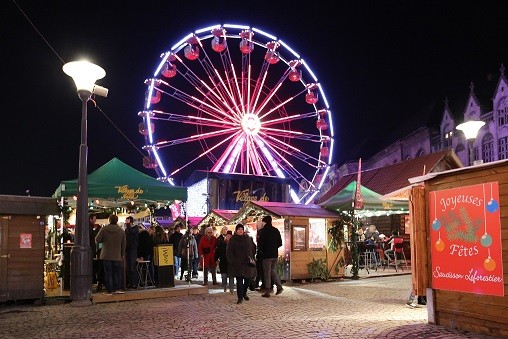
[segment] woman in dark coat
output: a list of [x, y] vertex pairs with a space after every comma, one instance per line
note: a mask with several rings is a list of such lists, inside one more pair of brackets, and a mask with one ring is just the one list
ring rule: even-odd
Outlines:
[[248, 258], [255, 258], [255, 245], [252, 238], [248, 235], [244, 233], [244, 227], [242, 224], [238, 224], [235, 229], [235, 233], [229, 241], [227, 248], [227, 257], [229, 264], [229, 274], [235, 277], [237, 282], [237, 295], [238, 299], [237, 304], [241, 304], [243, 300], [248, 300], [247, 291], [251, 281], [256, 275], [256, 266], [248, 266]]

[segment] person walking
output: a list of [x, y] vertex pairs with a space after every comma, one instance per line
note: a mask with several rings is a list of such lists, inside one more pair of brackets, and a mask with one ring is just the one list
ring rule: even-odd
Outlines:
[[227, 229], [225, 238], [218, 240], [216, 249], [215, 254], [215, 260], [219, 262], [219, 268], [221, 276], [221, 280], [223, 288], [226, 293], [228, 286], [228, 279], [229, 281], [229, 289], [231, 294], [235, 293], [234, 292], [234, 280], [232, 275], [228, 274], [229, 270], [229, 263], [227, 259], [227, 246], [232, 236], [232, 231], [228, 230]]
[[[197, 279], [198, 277], [199, 257], [199, 255], [198, 255], [193, 259], [192, 264], [192, 277], [193, 279]], [[199, 243], [202, 236], [199, 231], [198, 227], [197, 226], [192, 228], [192, 235], [193, 235], [197, 245]]]
[[187, 282], [191, 281], [192, 265], [194, 259], [199, 257], [198, 254], [198, 247], [193, 235], [191, 231], [188, 229], [180, 241], [178, 247], [178, 253], [181, 259], [181, 269], [180, 280], [182, 280], [184, 275], [185, 270], [187, 270], [186, 279]]
[[95, 244], [102, 243], [102, 247], [100, 257], [103, 263], [105, 277], [106, 293], [110, 295], [115, 292], [120, 293], [125, 293], [122, 289], [121, 285], [122, 265], [124, 258], [126, 246], [126, 234], [122, 228], [118, 224], [118, 216], [113, 214], [109, 218], [109, 224], [101, 228], [95, 239]]
[[229, 263], [229, 269], [228, 274], [236, 278], [237, 298], [237, 304], [241, 304], [245, 300], [249, 300], [247, 293], [251, 280], [256, 276], [256, 269], [255, 265], [251, 266], [249, 262], [255, 257], [255, 246], [252, 238], [244, 233], [244, 226], [241, 224], [236, 224], [235, 233], [231, 238], [226, 248], [227, 259]]
[[217, 238], [213, 235], [213, 231], [212, 227], [207, 227], [205, 231], [205, 235], [201, 239], [198, 245], [198, 250], [200, 258], [202, 258], [203, 262], [203, 286], [208, 286], [208, 272], [211, 272], [212, 276], [213, 285], [217, 285], [216, 272], [215, 251]]
[[179, 274], [181, 263], [181, 258], [178, 251], [180, 242], [182, 238], [183, 234], [181, 232], [181, 226], [182, 225], [178, 224], [174, 226], [174, 232], [169, 236], [168, 241], [173, 247], [174, 265], [174, 276], [178, 276]]
[[270, 297], [271, 287], [274, 283], [277, 287], [276, 295], [279, 295], [283, 290], [281, 282], [275, 270], [278, 259], [278, 248], [282, 246], [282, 238], [279, 230], [272, 225], [272, 219], [270, 215], [267, 215], [262, 218], [263, 228], [259, 231], [258, 246], [263, 256], [263, 281], [265, 289], [265, 293], [261, 296], [266, 297]]
[[126, 262], [126, 283], [127, 287], [132, 289], [137, 288], [138, 283], [139, 279], [137, 271], [137, 256], [139, 240], [139, 228], [134, 225], [134, 219], [132, 216], [128, 216], [125, 220], [126, 246], [125, 258]]

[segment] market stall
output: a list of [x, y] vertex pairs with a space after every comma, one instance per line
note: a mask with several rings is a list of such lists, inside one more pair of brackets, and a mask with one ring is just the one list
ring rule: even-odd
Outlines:
[[338, 277], [344, 275], [342, 251], [334, 252], [329, 251], [327, 246], [329, 240], [328, 229], [338, 216], [336, 212], [326, 210], [316, 205], [306, 205], [289, 203], [250, 201], [245, 204], [231, 220], [231, 224], [242, 223], [247, 226], [247, 230], [255, 240], [257, 229], [260, 225], [261, 218], [266, 215], [272, 216], [272, 223], [281, 233], [283, 245], [279, 250], [283, 280], [296, 280], [313, 278], [309, 271], [309, 264], [318, 262], [322, 264], [324, 269], [329, 272], [328, 277]]

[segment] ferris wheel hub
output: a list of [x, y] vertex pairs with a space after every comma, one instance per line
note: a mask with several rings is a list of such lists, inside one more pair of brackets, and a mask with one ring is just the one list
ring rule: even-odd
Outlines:
[[249, 113], [243, 116], [242, 120], [241, 125], [244, 132], [248, 135], [257, 135], [261, 127], [261, 123], [259, 118], [256, 114]]

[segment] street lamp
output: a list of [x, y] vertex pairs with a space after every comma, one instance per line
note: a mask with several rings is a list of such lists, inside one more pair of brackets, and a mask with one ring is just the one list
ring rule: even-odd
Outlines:
[[455, 129], [461, 130], [464, 134], [468, 144], [469, 150], [469, 165], [472, 166], [474, 162], [474, 156], [473, 143], [476, 138], [479, 131], [481, 127], [485, 125], [486, 122], [480, 121], [471, 120], [458, 125]]
[[108, 90], [103, 87], [95, 85], [95, 81], [104, 77], [106, 73], [101, 67], [86, 61], [77, 61], [66, 63], [63, 67], [63, 71], [73, 79], [76, 85], [78, 95], [82, 102], [81, 141], [79, 156], [78, 192], [76, 210], [76, 219], [74, 245], [71, 250], [70, 255], [70, 296], [72, 300], [71, 306], [84, 306], [91, 305], [92, 283], [92, 256], [89, 237], [90, 233], [88, 219], [88, 196], [87, 173], [87, 102], [91, 97], [92, 93], [103, 96], [107, 96]]

